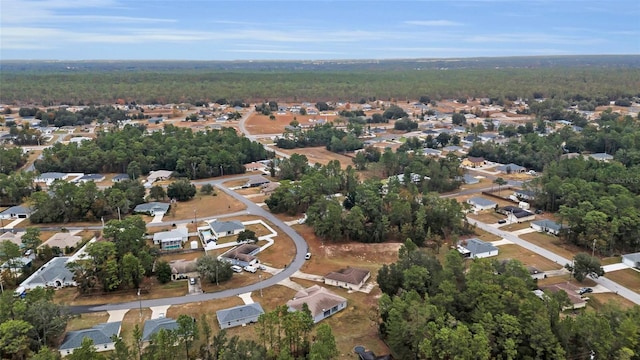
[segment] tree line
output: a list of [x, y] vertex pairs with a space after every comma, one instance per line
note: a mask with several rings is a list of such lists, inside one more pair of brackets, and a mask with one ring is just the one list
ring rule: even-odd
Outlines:
[[545, 292], [540, 298], [532, 292], [536, 286], [528, 271], [517, 261], [498, 262], [485, 259], [474, 260], [467, 268], [461, 255], [453, 249], [447, 254], [443, 265], [431, 255], [418, 248], [409, 238], [400, 250], [398, 262], [381, 268], [377, 278], [383, 294], [379, 301], [379, 334], [389, 346], [394, 357], [401, 359], [541, 359], [635, 359], [640, 353], [640, 343], [637, 335], [640, 331], [640, 307], [624, 310], [609, 304], [597, 313], [586, 311], [571, 315], [563, 313], [562, 309], [570, 303], [564, 292]]
[[239, 174], [245, 171], [243, 164], [273, 157], [272, 153], [264, 149], [262, 145], [237, 134], [233, 128], [195, 132], [190, 129], [166, 125], [163, 130], [149, 135], [145, 135], [145, 127], [126, 125], [122, 130], [107, 132], [99, 132], [96, 140], [84, 142], [80, 145], [57, 143], [53, 146], [44, 150], [42, 159], [35, 162], [36, 169], [41, 172], [55, 171], [60, 172], [105, 173], [113, 172], [128, 173], [134, 180], [153, 170], [160, 169], [174, 171], [180, 176], [196, 179], [232, 174]]
[[331, 123], [317, 124], [310, 128], [304, 129], [297, 127], [290, 129], [286, 129], [282, 137], [278, 138], [275, 145], [280, 148], [288, 149], [321, 146], [325, 146], [329, 150], [335, 152], [353, 151], [362, 148], [363, 142], [358, 139], [356, 135], [337, 128]]
[[[0, 175], [7, 175], [21, 167], [26, 163], [27, 159], [27, 154], [20, 148], [8, 148], [3, 144], [0, 148]], [[0, 188], [4, 188], [1, 185]]]
[[52, 125], [58, 127], [69, 126], [88, 125], [95, 121], [101, 123], [106, 122], [113, 123], [117, 123], [128, 118], [128, 111], [120, 109], [110, 106], [100, 106], [96, 107], [92, 105], [76, 112], [71, 112], [64, 108], [56, 109], [51, 109], [41, 110], [35, 107], [29, 108], [19, 108], [19, 114], [21, 117], [28, 116], [34, 116], [35, 119], [41, 120], [41, 126], [47, 126]]

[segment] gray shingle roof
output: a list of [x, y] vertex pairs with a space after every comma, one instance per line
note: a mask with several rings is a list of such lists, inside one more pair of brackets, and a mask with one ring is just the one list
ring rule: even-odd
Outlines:
[[59, 350], [74, 349], [80, 347], [83, 339], [87, 337], [93, 340], [94, 345], [112, 344], [111, 336], [119, 334], [121, 322], [112, 322], [108, 323], [104, 323], [96, 325], [92, 328], [68, 332]]
[[150, 203], [145, 203], [137, 205], [134, 209], [134, 212], [140, 212], [145, 213], [153, 211], [156, 212], [167, 212], [170, 206], [168, 203], [154, 202], [148, 202]]
[[533, 221], [532, 224], [537, 225], [543, 228], [550, 229], [556, 231], [560, 231], [560, 230], [565, 227], [555, 222], [555, 221], [543, 219], [544, 220]]
[[497, 203], [488, 199], [481, 197], [473, 197], [468, 200], [468, 203], [475, 205], [482, 206], [482, 207], [489, 206], [495, 206]]
[[509, 171], [514, 172], [518, 172], [526, 170], [527, 169], [523, 167], [516, 164], [510, 163], [511, 164], [502, 165], [497, 167], [497, 170], [500, 171], [505, 172]]
[[127, 174], [118, 174], [114, 176], [113, 176], [112, 180], [114, 180], [118, 181], [130, 179], [130, 176]]
[[217, 311], [216, 313], [219, 323], [225, 323], [232, 322], [250, 317], [257, 316], [264, 314], [264, 310], [259, 303], [253, 303], [251, 304], [242, 305], [230, 308]]
[[45, 172], [38, 176], [39, 179], [61, 179], [66, 178], [64, 177], [68, 175], [66, 173], [54, 172]]
[[34, 286], [39, 286], [41, 283], [44, 287], [47, 282], [56, 280], [56, 279], [64, 281], [72, 281], [73, 278], [73, 274], [66, 266], [69, 257], [55, 257], [36, 271], [20, 285], [25, 287]]
[[162, 329], [169, 330], [175, 330], [178, 326], [177, 320], [170, 318], [155, 318], [157, 319], [152, 319], [145, 321], [142, 340], [145, 341], [149, 341], [152, 335], [158, 332]]
[[25, 214], [29, 214], [32, 212], [31, 208], [27, 207], [19, 206], [13, 206], [8, 208], [1, 212], [0, 211], [0, 215], [12, 215]]
[[217, 233], [226, 233], [230, 231], [243, 230], [245, 229], [244, 225], [239, 221], [214, 221], [210, 223], [211, 228]]
[[100, 180], [104, 179], [104, 175], [98, 174], [86, 174], [84, 175], [78, 179], [79, 181], [82, 180], [92, 180], [90, 181]]
[[463, 241], [467, 244], [463, 247], [470, 251], [473, 256], [479, 254], [486, 253], [492, 251], [497, 251], [498, 249], [497, 247], [489, 243], [484, 242], [477, 238], [473, 238]]

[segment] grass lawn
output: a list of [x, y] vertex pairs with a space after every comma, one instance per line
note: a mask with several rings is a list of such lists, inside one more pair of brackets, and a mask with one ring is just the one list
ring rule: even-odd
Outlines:
[[621, 296], [613, 293], [600, 293], [596, 294], [588, 294], [587, 310], [590, 308], [597, 311], [601, 309], [605, 304], [614, 304], [618, 306], [623, 309], [628, 309], [632, 308], [637, 305]]
[[513, 244], [514, 245], [503, 245], [499, 246], [499, 254], [496, 259], [507, 259], [518, 260], [526, 266], [532, 266], [543, 271], [556, 270], [562, 268], [562, 266], [550, 260], [536, 254], [528, 250], [517, 245]]
[[501, 240], [502, 238], [496, 235], [483, 230], [478, 228], [474, 229], [475, 237], [476, 237], [483, 241], [488, 242], [492, 242]]
[[492, 223], [496, 223], [500, 220], [505, 219], [505, 216], [501, 214], [497, 213], [492, 210], [486, 210], [488, 211], [481, 212], [478, 214], [468, 214], [467, 216], [472, 219], [482, 222], [491, 224]]
[[622, 262], [621, 261], [621, 256], [615, 256], [611, 257], [606, 257], [601, 259], [601, 263], [603, 266], [606, 265], [614, 264]]
[[198, 194], [191, 200], [174, 204], [168, 214], [164, 216], [163, 221], [170, 221], [173, 219], [188, 219], [208, 217], [239, 211], [246, 209], [244, 204], [227, 194], [221, 191], [216, 191], [215, 195], [204, 195]]
[[569, 282], [580, 288], [585, 287], [592, 287], [598, 285], [594, 281], [588, 278], [583, 281], [584, 282], [579, 282], [573, 278], [570, 278], [570, 274], [565, 274], [567, 275], [556, 276], [538, 280], [538, 286], [549, 285], [561, 283], [565, 283]]
[[543, 233], [536, 232], [520, 235], [520, 239], [521, 238], [529, 242], [539, 246], [559, 255], [567, 259], [572, 259], [576, 254], [584, 251], [574, 245], [565, 243], [561, 241], [558, 237]]
[[522, 223], [518, 223], [505, 225], [500, 227], [501, 230], [508, 231], [515, 231], [529, 228], [530, 227], [530, 223], [528, 222], [524, 222]]
[[87, 313], [81, 314], [71, 319], [67, 324], [66, 331], [72, 331], [90, 328], [98, 324], [106, 322], [108, 320], [109, 316], [107, 312], [95, 312], [93, 313]]
[[142, 308], [142, 310], [136, 308], [128, 311], [123, 318], [122, 322], [121, 327], [120, 335], [126, 344], [132, 349], [134, 345], [133, 336], [133, 330], [136, 324], [139, 326], [140, 330], [144, 330], [144, 322], [151, 318], [152, 311], [148, 308]]
[[640, 272], [632, 269], [624, 269], [606, 273], [605, 277], [624, 286], [637, 293], [640, 293]]

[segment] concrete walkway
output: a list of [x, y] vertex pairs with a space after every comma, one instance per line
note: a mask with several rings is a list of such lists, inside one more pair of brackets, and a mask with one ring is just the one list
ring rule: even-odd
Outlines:
[[243, 294], [237, 295], [243, 300], [245, 304], [253, 304], [254, 302], [251, 296], [251, 293], [245, 293]]
[[151, 319], [161, 318], [162, 317], [166, 317], [167, 311], [170, 307], [172, 305], [162, 305], [164, 306], [159, 306], [151, 307], [150, 309], [152, 310]]
[[156, 215], [155, 215], [150, 223], [158, 223], [162, 222], [163, 216], [166, 214], [164, 213], [160, 213]]
[[502, 240], [491, 242], [491, 244], [495, 246], [508, 245], [512, 244], [514, 243], [506, 239], [502, 239]]
[[309, 280], [311, 281], [324, 282], [324, 278], [323, 276], [319, 276], [317, 275], [304, 273], [300, 271], [296, 271], [291, 277], [292, 277]]
[[0, 229], [4, 229], [8, 230], [12, 229], [17, 225], [23, 221], [27, 219], [24, 218], [21, 218], [14, 220], [8, 224], [1, 228]]
[[288, 278], [286, 279], [281, 281], [277, 284], [288, 287], [294, 290], [299, 291], [304, 290], [304, 287], [299, 284], [292, 281]]
[[530, 227], [528, 228], [527, 228], [511, 232], [513, 233], [513, 234], [518, 236], [521, 235], [530, 233], [535, 232], [536, 232], [536, 230]]
[[615, 263], [617, 264], [612, 264], [603, 266], [603, 271], [604, 269], [605, 273], [621, 270], [630, 268], [629, 266], [623, 263]]
[[129, 310], [130, 309], [122, 309], [120, 310], [110, 310], [108, 311], [109, 317], [107, 321], [108, 322], [115, 322], [122, 321], [125, 315]]

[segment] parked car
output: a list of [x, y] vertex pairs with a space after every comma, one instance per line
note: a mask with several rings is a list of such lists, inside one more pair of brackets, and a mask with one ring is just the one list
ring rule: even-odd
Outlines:
[[311, 258], [311, 253], [307, 252], [305, 256], [305, 259], [308, 260]]
[[587, 293], [592, 293], [593, 291], [593, 289], [592, 288], [584, 287], [586, 288], [582, 288], [579, 290], [579, 294], [582, 295], [586, 294]]
[[498, 224], [505, 224], [507, 221], [504, 219], [502, 219], [498, 221]]
[[195, 285], [196, 283], [196, 278], [192, 277], [191, 277], [189, 281], [190, 281], [190, 285]]
[[233, 265], [229, 268], [231, 268], [231, 270], [237, 273], [243, 272], [241, 271], [243, 270], [240, 266], [236, 265]]
[[251, 272], [251, 273], [255, 273], [257, 271], [256, 267], [249, 265], [248, 265], [244, 267], [244, 271]]
[[265, 265], [259, 264], [258, 267], [260, 270], [265, 270], [267, 269]]

